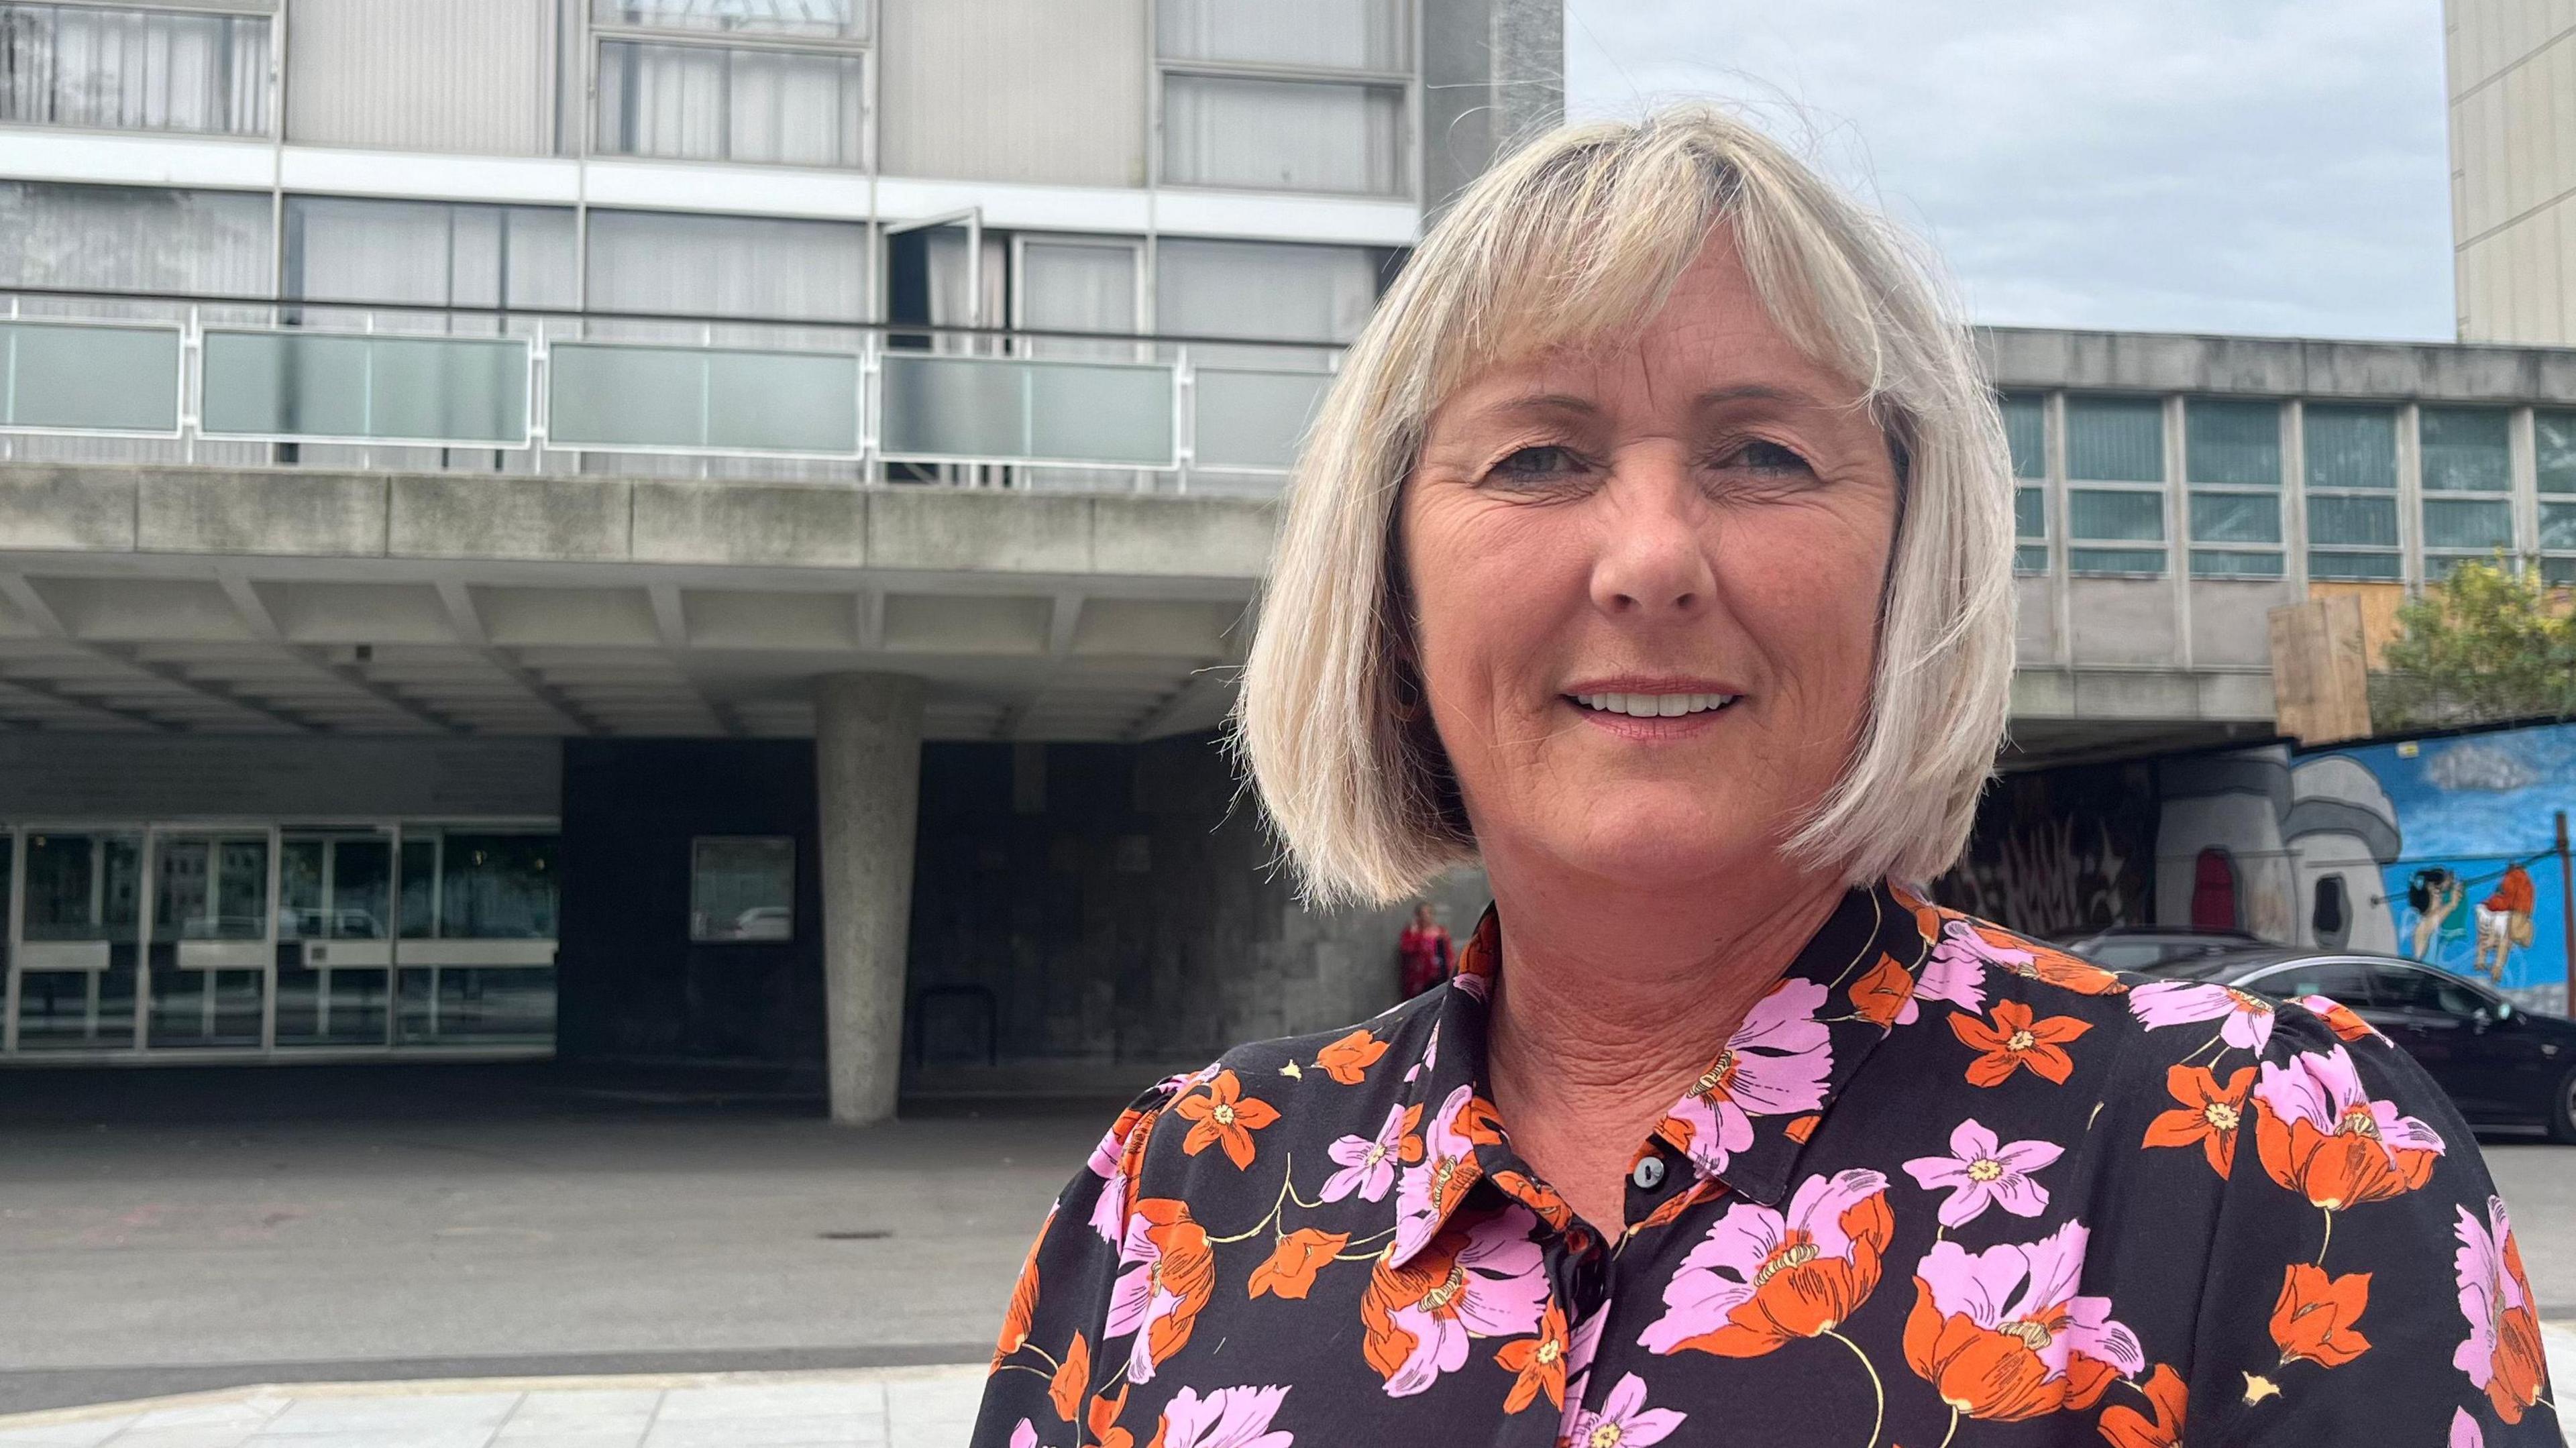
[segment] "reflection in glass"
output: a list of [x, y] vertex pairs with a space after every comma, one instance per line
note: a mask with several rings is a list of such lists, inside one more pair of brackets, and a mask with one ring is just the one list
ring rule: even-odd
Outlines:
[[368, 834], [336, 837], [290, 836], [281, 845], [279, 939], [276, 954], [276, 1042], [281, 1045], [381, 1045], [387, 1041], [387, 1002], [393, 847], [385, 835]]
[[413, 1044], [551, 1044], [555, 1027], [556, 983], [554, 967], [406, 967], [401, 968], [397, 1042]]
[[792, 839], [785, 837], [701, 837], [693, 841], [691, 887], [691, 940], [704, 942], [781, 941], [792, 937], [794, 856]]
[[549, 834], [471, 834], [451, 832], [443, 836], [441, 905], [438, 935], [450, 939], [554, 939], [556, 935], [557, 889], [553, 864], [557, 839]]
[[25, 946], [20, 960], [18, 1041], [22, 1050], [123, 1048], [133, 1046], [141, 891], [141, 840], [136, 834], [49, 832], [27, 836], [23, 927]]
[[261, 1046], [269, 928], [269, 841], [263, 836], [163, 836], [155, 841], [154, 910], [147, 959], [149, 1014], [146, 1045], [156, 1047]]

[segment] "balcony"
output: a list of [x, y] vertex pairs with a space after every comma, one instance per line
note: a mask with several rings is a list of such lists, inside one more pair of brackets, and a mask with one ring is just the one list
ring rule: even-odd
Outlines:
[[528, 313], [19, 290], [0, 319], [0, 459], [294, 464], [763, 479], [861, 486], [918, 482], [1044, 490], [1265, 494], [1281, 487], [1334, 370], [1337, 349], [1254, 339], [1099, 334], [625, 313]]

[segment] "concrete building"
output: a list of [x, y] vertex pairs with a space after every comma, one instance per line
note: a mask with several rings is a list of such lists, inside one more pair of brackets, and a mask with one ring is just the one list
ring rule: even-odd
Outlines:
[[2458, 337], [2467, 341], [2576, 346], [2576, 125], [2566, 101], [2576, 90], [2576, 6], [2565, 0], [2444, 0]]
[[[516, 1054], [828, 1065], [838, 1113], [882, 1116], [900, 1085], [1138, 1076], [1241, 1039], [1359, 1018], [1392, 1000], [1392, 915], [1309, 913], [1294, 900], [1214, 741], [1270, 541], [1274, 495], [1334, 360], [1442, 197], [1559, 107], [1559, 10], [1530, 0], [1343, 0], [1286, 11], [1252, 0], [502, 0], [396, 7], [350, 0], [173, 0], [168, 5], [0, 4], [0, 699], [0, 842], [8, 884], [0, 1063]], [[2391, 598], [2458, 558], [2512, 545], [2576, 571], [2575, 476], [2543, 441], [2576, 424], [2576, 360], [2544, 350], [1989, 330], [2020, 477], [2022, 644], [2013, 768], [2269, 737], [2265, 611], [2324, 589]], [[1454, 926], [1482, 903], [1466, 879], [1446, 891]]]

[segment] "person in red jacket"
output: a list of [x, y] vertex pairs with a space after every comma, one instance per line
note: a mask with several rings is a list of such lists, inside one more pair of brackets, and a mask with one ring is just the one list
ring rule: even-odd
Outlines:
[[1400, 962], [1400, 984], [1403, 998], [1410, 999], [1444, 982], [1450, 974], [1454, 960], [1453, 938], [1439, 922], [1431, 904], [1418, 904], [1411, 922], [1400, 935], [1398, 946]]
[[[2472, 969], [2486, 974], [2491, 981], [2501, 985], [2510, 947], [2530, 944], [2531, 920], [2536, 904], [2536, 891], [2531, 877], [2519, 862], [2507, 867], [2494, 893], [2481, 904], [2476, 913], [2477, 937]], [[2492, 950], [2492, 967], [2487, 963]]]

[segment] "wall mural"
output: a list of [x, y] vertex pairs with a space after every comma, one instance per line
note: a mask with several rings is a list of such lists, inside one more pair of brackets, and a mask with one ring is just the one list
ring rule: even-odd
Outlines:
[[1957, 867], [1932, 885], [1932, 896], [1944, 904], [2042, 938], [2060, 938], [2116, 924], [2140, 923], [2152, 918], [2157, 820], [2151, 766], [2142, 763], [2065, 769], [2003, 776], [1983, 797], [1969, 847]]
[[2156, 840], [2156, 920], [2162, 924], [2234, 925], [2275, 941], [2406, 956], [2481, 979], [2528, 1008], [2558, 1010], [2567, 978], [2566, 901], [2555, 843], [2557, 811], [2576, 812], [2576, 725], [2550, 725], [2428, 739], [2394, 741], [2295, 755], [2285, 746], [2162, 761], [2157, 767], [2161, 819]]

